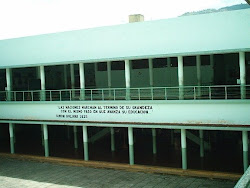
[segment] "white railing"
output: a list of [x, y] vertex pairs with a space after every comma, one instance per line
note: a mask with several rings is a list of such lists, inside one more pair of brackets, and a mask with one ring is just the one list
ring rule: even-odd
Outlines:
[[250, 165], [242, 176], [237, 183], [234, 188], [249, 188], [250, 186]]
[[221, 85], [219, 86], [194, 86], [172, 87], [158, 87], [136, 88], [132, 88], [128, 89], [124, 88], [113, 88], [91, 89], [74, 89], [52, 90], [21, 91], [4, 91], [0, 92], [0, 101], [66, 101], [89, 100], [154, 100], [202, 100], [225, 99], [223, 100], [232, 99], [250, 99], [250, 85], [243, 86], [237, 85]]

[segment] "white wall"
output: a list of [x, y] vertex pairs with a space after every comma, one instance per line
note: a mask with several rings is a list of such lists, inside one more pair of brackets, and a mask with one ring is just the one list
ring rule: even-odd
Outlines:
[[112, 101], [57, 101], [41, 102], [37, 101], [31, 102], [2, 102], [0, 106], [0, 122], [15, 120], [20, 120], [57, 121], [58, 124], [65, 122], [80, 122], [89, 124], [89, 122], [96, 123], [108, 123], [110, 122], [115, 123], [120, 122], [124, 123], [128, 122], [137, 123], [166, 123], [170, 125], [197, 125], [201, 124], [214, 125], [250, 125], [250, 119], [249, 113], [250, 107], [250, 100], [210, 100], [209, 102], [206, 100], [189, 100], [185, 101], [173, 100], [156, 100], [152, 101], [150, 100], [140, 101], [136, 100], [130, 101]]

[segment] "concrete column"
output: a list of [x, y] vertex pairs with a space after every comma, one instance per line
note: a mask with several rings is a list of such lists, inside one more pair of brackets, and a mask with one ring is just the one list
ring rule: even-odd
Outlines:
[[126, 91], [126, 100], [130, 100], [130, 62], [129, 60], [125, 60], [125, 77]]
[[46, 89], [45, 80], [45, 70], [44, 66], [40, 66], [40, 72], [41, 86], [41, 90], [45, 90]]
[[77, 131], [77, 127], [75, 126], [73, 126], [74, 138], [74, 148], [77, 149], [78, 149], [78, 142]]
[[7, 101], [11, 101], [11, 97], [12, 83], [12, 70], [10, 68], [6, 68], [6, 80], [7, 84], [6, 82], [7, 88], [6, 87], [7, 91], [7, 96], [6, 97]]
[[246, 87], [245, 89], [246, 81], [246, 72], [245, 57], [245, 52], [240, 52], [239, 55], [239, 59], [240, 73], [240, 77], [241, 93], [241, 99], [245, 99], [246, 97]]
[[45, 75], [45, 71], [44, 66], [40, 66], [40, 72], [41, 86], [40, 100], [43, 101], [47, 100], [46, 99], [46, 94], [45, 89], [46, 91]]
[[48, 128], [46, 124], [43, 124], [43, 128], [44, 142], [45, 156], [46, 157], [50, 156], [49, 155], [49, 150], [48, 135]]
[[107, 69], [108, 83], [108, 88], [111, 88], [111, 63], [109, 60], [107, 63]]
[[214, 83], [214, 56], [212, 53], [210, 56], [210, 65], [212, 69], [212, 86]]
[[11, 123], [9, 123], [9, 128], [10, 142], [10, 148], [11, 154], [14, 154], [15, 153], [14, 142], [14, 131], [13, 124]]
[[112, 127], [110, 128], [111, 134], [111, 151], [114, 152], [115, 150], [115, 135], [114, 128]]
[[87, 161], [89, 160], [88, 147], [88, 137], [87, 130], [87, 126], [83, 126], [83, 139], [84, 153], [84, 160]]
[[184, 79], [183, 64], [183, 58], [182, 56], [178, 56], [178, 72], [179, 88], [179, 99], [182, 100], [184, 99], [184, 87], [183, 89], [184, 83]]
[[200, 86], [201, 86], [201, 56], [199, 55], [196, 56], [196, 61], [197, 75], [197, 85]]
[[71, 84], [71, 88], [69, 89], [73, 89], [72, 93], [72, 97], [75, 98], [75, 90], [74, 92], [75, 86], [75, 77], [74, 64], [70, 64], [70, 72]]
[[80, 77], [80, 87], [81, 91], [80, 94], [80, 98], [81, 100], [85, 100], [85, 81], [84, 68], [84, 64], [83, 63], [79, 63], [79, 67]]
[[197, 55], [196, 58], [196, 62], [197, 74], [197, 78], [198, 92], [198, 96], [202, 95], [201, 94], [201, 87], [200, 89], [201, 83], [201, 59], [200, 55]]
[[186, 129], [181, 129], [181, 140], [182, 156], [182, 169], [185, 170], [187, 169], [187, 157], [186, 142]]
[[152, 128], [152, 138], [153, 152], [154, 156], [157, 152], [156, 139], [156, 129], [154, 128]]
[[244, 172], [246, 171], [249, 165], [248, 158], [248, 132], [246, 131], [242, 131], [242, 135], [243, 151], [243, 162]]
[[153, 87], [153, 59], [149, 59], [148, 61], [149, 65], [149, 79], [150, 87]]
[[43, 147], [44, 145], [44, 137], [43, 124], [41, 124], [40, 128], [41, 126], [41, 141]]
[[107, 71], [108, 81], [109, 95], [109, 99], [111, 99], [111, 87], [112, 83], [111, 80], [112, 82], [111, 71], [111, 63], [109, 60], [107, 63]]
[[40, 75], [40, 67], [36, 67], [36, 79], [40, 79], [41, 78]]
[[64, 84], [66, 90], [68, 88], [68, 84], [67, 73], [67, 65], [63, 65], [64, 71]]
[[153, 85], [153, 59], [149, 59], [148, 61], [149, 65], [149, 82], [151, 89], [151, 95], [153, 99], [153, 87], [152, 89]]
[[171, 77], [171, 58], [169, 57], [167, 57], [167, 61], [166, 74], [167, 86], [171, 85], [171, 80], [169, 80]]
[[204, 131], [203, 130], [199, 130], [200, 144], [200, 157], [204, 157]]
[[70, 70], [71, 84], [71, 89], [75, 89], [75, 75], [74, 68], [74, 64], [70, 64]]
[[16, 126], [17, 125], [13, 124], [13, 133], [14, 145], [16, 142]]
[[98, 75], [97, 77], [98, 73], [98, 63], [94, 63], [95, 79], [96, 87], [97, 88], [98, 83], [97, 85], [98, 82], [97, 81]]
[[130, 165], [134, 165], [134, 146], [133, 133], [133, 129], [132, 127], [128, 127], [128, 134], [129, 148], [129, 159]]
[[[36, 79], [41, 79], [40, 68], [40, 66], [36, 67]], [[41, 93], [43, 92], [38, 92], [40, 93], [36, 93], [38, 98], [42, 99], [41, 98]], [[41, 81], [40, 80], [40, 82], [41, 82]]]

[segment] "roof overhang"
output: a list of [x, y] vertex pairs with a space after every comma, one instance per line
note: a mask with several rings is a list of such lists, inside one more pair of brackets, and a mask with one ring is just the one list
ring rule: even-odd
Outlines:
[[129, 59], [136, 59], [166, 57], [226, 53], [233, 53], [243, 51], [247, 52], [250, 51], [250, 38], [249, 34], [250, 28], [250, 9], [241, 10], [181, 17], [164, 20], [142, 22], [88, 29], [50, 34], [20, 38], [5, 40], [0, 41], [0, 68], [9, 68], [26, 67], [44, 65], [52, 65], [78, 63], [80, 62], [89, 63]]

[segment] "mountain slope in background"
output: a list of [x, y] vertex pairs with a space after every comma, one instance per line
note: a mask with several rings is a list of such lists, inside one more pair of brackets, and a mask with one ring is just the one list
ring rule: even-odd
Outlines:
[[180, 16], [187, 16], [191, 15], [204, 14], [218, 12], [228, 11], [235, 10], [245, 9], [250, 8], [250, 5], [246, 4], [238, 4], [236, 5], [225, 7], [218, 9], [207, 9], [199, 11], [189, 12], [185, 13], [182, 15]]

